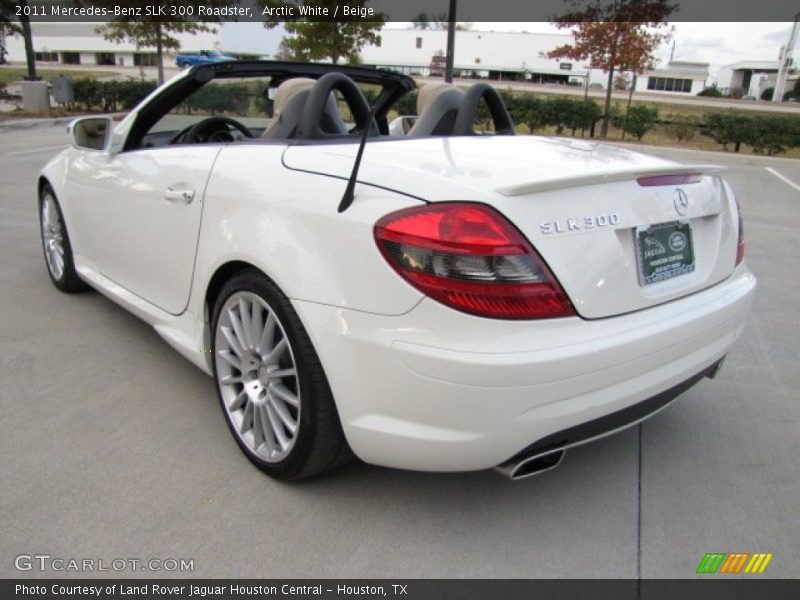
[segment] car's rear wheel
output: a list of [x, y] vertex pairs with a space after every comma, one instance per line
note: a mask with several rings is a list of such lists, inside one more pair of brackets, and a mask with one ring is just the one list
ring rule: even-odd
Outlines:
[[272, 476], [289, 480], [305, 478], [320, 473], [345, 462], [352, 456], [344, 437], [328, 383], [310, 339], [290, 303], [274, 283], [257, 271], [249, 270], [238, 274], [226, 283], [218, 296], [212, 319], [213, 367], [218, 396], [228, 424], [240, 448], [254, 464]]
[[60, 290], [67, 293], [85, 290], [88, 286], [80, 279], [75, 270], [73, 255], [69, 236], [60, 206], [52, 189], [48, 184], [42, 187], [39, 200], [40, 229], [45, 261], [50, 277], [54, 285]]

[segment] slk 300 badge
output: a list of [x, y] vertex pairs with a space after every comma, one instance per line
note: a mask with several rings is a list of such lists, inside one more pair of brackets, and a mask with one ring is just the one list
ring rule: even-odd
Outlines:
[[544, 222], [539, 225], [542, 234], [550, 234], [594, 229], [618, 225], [620, 222], [620, 217], [618, 213], [611, 213], [598, 215], [570, 218], [560, 221]]

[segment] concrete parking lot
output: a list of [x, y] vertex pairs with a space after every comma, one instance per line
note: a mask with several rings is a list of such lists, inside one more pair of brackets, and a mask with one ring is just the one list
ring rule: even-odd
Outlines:
[[750, 323], [716, 380], [701, 382], [658, 416], [623, 433], [570, 451], [558, 470], [514, 484], [491, 472], [460, 474], [419, 474], [356, 464], [308, 482], [289, 486], [269, 479], [244, 459], [228, 432], [210, 380], [167, 346], [152, 329], [97, 293], [63, 295], [50, 284], [42, 258], [35, 205], [35, 173], [66, 139], [63, 125], [0, 131], [0, 454], [0, 577], [43, 576], [37, 571], [15, 571], [14, 556], [37, 553], [66, 558], [194, 558], [194, 577], [691, 577], [706, 552], [773, 552], [765, 577], [800, 577], [800, 290], [798, 236], [800, 229], [800, 161], [657, 149], [653, 152], [682, 160], [726, 164], [746, 220], [747, 261], [761, 281]]

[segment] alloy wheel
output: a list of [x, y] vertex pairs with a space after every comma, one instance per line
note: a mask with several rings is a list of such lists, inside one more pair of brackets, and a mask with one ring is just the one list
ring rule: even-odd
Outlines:
[[260, 459], [270, 463], [280, 462], [288, 456], [294, 447], [300, 427], [301, 400], [297, 368], [291, 344], [284, 328], [271, 306], [254, 292], [240, 291], [231, 295], [224, 304], [218, 318], [215, 334], [214, 358], [221, 398], [236, 435], [252, 453]]
[[65, 261], [65, 255], [63, 233], [63, 228], [59, 211], [54, 197], [48, 193], [42, 196], [41, 209], [41, 219], [42, 239], [47, 266], [54, 280], [60, 281], [64, 273]]

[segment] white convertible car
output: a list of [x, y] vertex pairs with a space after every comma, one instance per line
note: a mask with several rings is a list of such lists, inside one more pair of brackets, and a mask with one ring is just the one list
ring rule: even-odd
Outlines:
[[[427, 471], [463, 471], [496, 467], [514, 479], [555, 467], [566, 449], [641, 422], [704, 377], [713, 377], [743, 328], [756, 283], [743, 261], [742, 226], [735, 197], [715, 166], [679, 164], [604, 145], [575, 140], [516, 135], [501, 97], [486, 83], [465, 90], [442, 84], [421, 89], [416, 119], [390, 119], [397, 101], [415, 86], [407, 76], [365, 68], [252, 61], [195, 66], [158, 89], [118, 124], [106, 117], [83, 117], [70, 125], [72, 145], [48, 163], [37, 182], [45, 262], [55, 287], [68, 293], [92, 286], [151, 324], [178, 351], [215, 379], [222, 410], [238, 445], [252, 462], [272, 476], [295, 480], [320, 473], [356, 456], [372, 464]], [[474, 131], [478, 104], [485, 101], [493, 122], [492, 134]]]

